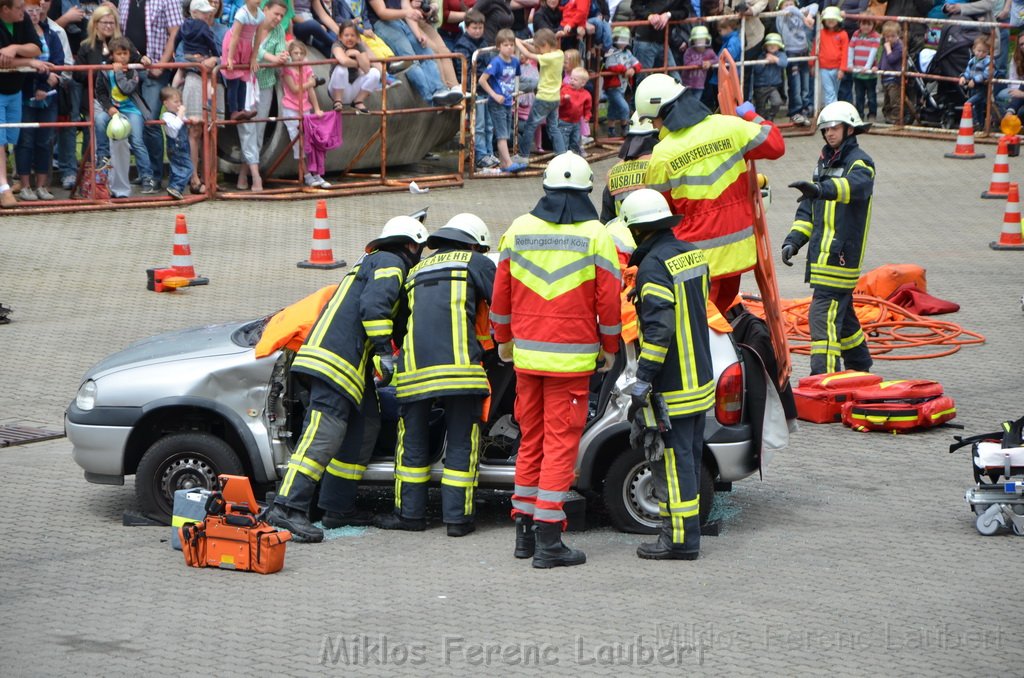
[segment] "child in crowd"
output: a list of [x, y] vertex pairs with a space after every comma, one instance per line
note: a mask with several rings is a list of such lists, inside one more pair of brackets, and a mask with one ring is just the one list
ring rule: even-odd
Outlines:
[[380, 91], [382, 75], [380, 67], [371, 65], [369, 49], [361, 42], [358, 30], [352, 21], [343, 21], [340, 27], [340, 34], [332, 49], [331, 54], [338, 64], [332, 71], [329, 86], [329, 91], [335, 111], [342, 112], [344, 105], [349, 105], [360, 115], [368, 112], [365, 101], [371, 93]]
[[[306, 45], [299, 40], [292, 40], [288, 45], [289, 65], [282, 69], [284, 92], [281, 114], [286, 119], [284, 123], [291, 140], [295, 140], [304, 115], [311, 111], [316, 115], [322, 115], [316, 92], [318, 82], [311, 67], [305, 64], [308, 53]], [[331, 186], [322, 176], [306, 172], [303, 178], [306, 187], [327, 188]], [[298, 160], [300, 152], [299, 143], [293, 146], [294, 157]]]
[[547, 29], [541, 29], [535, 33], [532, 45], [517, 38], [517, 45], [522, 53], [538, 62], [540, 75], [536, 95], [529, 116], [519, 132], [519, 156], [513, 160], [517, 163], [527, 163], [532, 146], [534, 132], [541, 121], [545, 121], [556, 155], [566, 151], [564, 139], [558, 132], [558, 111], [560, 100], [560, 87], [564, 58], [564, 53], [560, 50], [554, 33]]
[[[216, 40], [211, 24], [214, 9], [208, 0], [192, 0], [189, 4], [189, 18], [185, 19], [175, 37], [174, 43], [176, 52], [180, 49], [183, 59], [188, 62], [203, 63], [209, 68], [214, 67], [220, 54], [220, 45]], [[198, 76], [198, 70], [177, 70], [171, 84], [179, 89], [187, 82], [185, 73], [194, 73]]]
[[[473, 53], [486, 46], [484, 41], [485, 19], [484, 15], [477, 10], [471, 9], [466, 12], [464, 21], [465, 29], [455, 42], [452, 51], [457, 54], [465, 55], [467, 68], [471, 69]], [[460, 82], [464, 82], [467, 75], [462, 73], [462, 61], [455, 59], [454, 63]], [[467, 83], [466, 91], [472, 91], [471, 83]]]
[[170, 176], [166, 192], [175, 199], [182, 200], [185, 189], [193, 178], [194, 168], [191, 157], [189, 138], [186, 127], [189, 121], [186, 117], [186, 108], [182, 101], [182, 92], [171, 86], [161, 88], [160, 96], [165, 111], [161, 117], [165, 125], [165, 133], [168, 141], [167, 152], [170, 163]]
[[589, 80], [589, 73], [585, 68], [577, 67], [570, 73], [570, 83], [562, 85], [559, 112], [559, 125], [558, 129], [563, 138], [568, 149], [585, 158], [585, 154], [581, 147], [581, 122], [588, 120], [591, 114], [592, 106], [592, 96], [585, 88]]
[[703, 94], [709, 70], [718, 63], [718, 56], [710, 47], [711, 38], [708, 29], [702, 25], [696, 25], [691, 29], [689, 45], [683, 55], [682, 65], [692, 67], [692, 70], [685, 70], [681, 72], [682, 84], [690, 90], [696, 98], [700, 99]]
[[[475, 106], [474, 152], [474, 163], [478, 170], [497, 168], [501, 162], [495, 156], [492, 144], [493, 126], [488, 115], [488, 103], [491, 99], [478, 85]], [[471, 9], [465, 13], [465, 29], [455, 42], [453, 52], [465, 56], [467, 72], [461, 73], [462, 63], [455, 59], [455, 66], [461, 80], [465, 85], [468, 92], [473, 92], [472, 82], [466, 82], [472, 72], [472, 55], [486, 46], [484, 39], [485, 17], [479, 10]], [[481, 53], [477, 63], [477, 74], [478, 82], [481, 75], [481, 69], [486, 66], [489, 55]]]
[[516, 79], [521, 75], [520, 61], [515, 57], [516, 39], [514, 33], [509, 29], [502, 29], [497, 32], [495, 44], [499, 51], [497, 56], [491, 60], [486, 69], [479, 79], [479, 86], [491, 98], [487, 103], [487, 115], [494, 131], [495, 145], [501, 168], [505, 172], [516, 172], [526, 168], [527, 164], [513, 161], [510, 154], [509, 143], [511, 135], [515, 102]]
[[575, 68], [582, 66], [582, 58], [579, 49], [566, 49], [563, 56], [562, 79], [562, 84], [570, 84], [571, 74]]
[[534, 32], [544, 29], [551, 30], [560, 41], [561, 46], [568, 50], [571, 45], [578, 44], [574, 32], [567, 35], [563, 25], [563, 14], [561, 0], [541, 0], [540, 4], [534, 12], [532, 23]]
[[870, 123], [875, 121], [877, 113], [877, 67], [882, 38], [875, 29], [875, 22], [871, 19], [862, 19], [859, 23], [859, 28], [851, 37], [848, 50], [849, 56], [848, 64], [853, 76], [855, 99], [855, 105], [859, 114], [866, 117], [866, 121]]
[[779, 33], [770, 33], [765, 36], [763, 43], [764, 52], [758, 58], [769, 63], [755, 65], [752, 70], [754, 101], [755, 109], [759, 115], [769, 121], [773, 121], [783, 103], [780, 91], [788, 63], [783, 41]]
[[[145, 121], [149, 116], [149, 111], [141, 96], [141, 80], [138, 71], [128, 69], [134, 48], [126, 37], [114, 37], [108, 43], [113, 70], [98, 74], [95, 81], [95, 98], [104, 115], [96, 115], [97, 157], [110, 157], [110, 143], [106, 134], [106, 128], [110, 119], [116, 115], [125, 115], [130, 123], [131, 131], [129, 139], [138, 174], [141, 179], [141, 193], [150, 194], [156, 191], [149, 155], [143, 137]], [[126, 173], [128, 168], [114, 168], [122, 170]]]
[[[897, 73], [902, 70], [903, 60], [903, 46], [900, 36], [900, 25], [892, 20], [882, 24], [882, 51], [879, 70], [895, 73], [881, 76], [884, 95], [883, 108], [884, 121], [888, 124], [899, 124], [900, 94], [900, 77]], [[915, 117], [915, 112], [911, 98], [907, 98], [905, 105], [905, 114], [911, 118]]]
[[844, 77], [848, 68], [848, 56], [849, 38], [846, 32], [841, 28], [842, 16], [838, 7], [830, 6], [821, 11], [822, 27], [817, 54], [823, 95], [823, 104], [827, 105], [838, 100], [839, 83]]
[[245, 0], [245, 4], [236, 10], [231, 30], [226, 34], [222, 48], [225, 66], [222, 75], [226, 80], [225, 113], [232, 120], [249, 120], [256, 116], [256, 110], [246, 108], [246, 89], [253, 86], [253, 74], [256, 70], [254, 41], [257, 30], [264, 19], [264, 14], [260, 7], [260, 0]]
[[629, 49], [630, 33], [628, 27], [616, 27], [613, 31], [613, 47], [606, 55], [604, 61], [604, 69], [612, 74], [605, 76], [603, 83], [608, 102], [607, 121], [608, 135], [612, 137], [625, 136], [629, 125], [630, 110], [626, 97], [626, 88], [635, 74], [642, 69], [640, 62]]
[[989, 68], [991, 62], [989, 42], [989, 37], [984, 35], [975, 38], [972, 49], [972, 56], [959, 80], [960, 86], [966, 89], [968, 94], [967, 102], [972, 105], [975, 128], [979, 128], [983, 125], [985, 117], [987, 89], [986, 85], [990, 77]]
[[808, 126], [812, 124], [810, 118], [813, 114], [813, 89], [811, 85], [811, 69], [808, 61], [793, 62], [793, 58], [806, 57], [810, 55], [808, 33], [808, 29], [813, 30], [819, 6], [814, 2], [801, 8], [797, 6], [796, 0], [781, 0], [779, 6], [782, 14], [776, 18], [776, 26], [783, 40], [788, 63], [787, 73], [788, 103], [788, 114], [793, 125]]
[[[718, 31], [722, 41], [722, 46], [719, 52], [719, 56], [728, 52], [736, 63], [741, 59], [741, 51], [740, 36], [738, 32], [739, 22], [735, 19], [724, 19], [718, 22]], [[711, 76], [707, 78], [702, 100], [711, 110], [717, 109], [718, 105], [717, 97], [718, 91], [717, 69], [711, 71]]]

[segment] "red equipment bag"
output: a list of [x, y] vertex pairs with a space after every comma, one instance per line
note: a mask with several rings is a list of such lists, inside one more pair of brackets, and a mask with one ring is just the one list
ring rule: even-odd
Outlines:
[[800, 379], [793, 391], [799, 419], [817, 423], [832, 423], [842, 421], [842, 406], [851, 400], [854, 393], [860, 389], [878, 384], [883, 380], [880, 376], [864, 372], [849, 370], [842, 372], [814, 375]]
[[842, 406], [842, 422], [857, 431], [877, 431], [896, 432], [935, 427], [953, 419], [956, 413], [955, 403], [952, 398], [943, 394], [943, 388], [940, 383], [930, 380], [899, 380], [880, 383], [874, 386], [860, 389], [855, 392], [852, 400]]

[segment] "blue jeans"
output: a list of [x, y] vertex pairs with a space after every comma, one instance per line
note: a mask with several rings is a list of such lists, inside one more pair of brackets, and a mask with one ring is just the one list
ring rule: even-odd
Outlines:
[[[633, 51], [634, 55], [641, 64], [643, 69], [636, 79], [637, 86], [647, 70], [659, 67], [672, 67], [676, 66], [671, 47], [668, 51], [667, 60], [663, 59], [665, 50], [663, 44], [636, 40], [633, 45]], [[678, 72], [672, 72], [671, 75], [679, 81], [679, 76]]]
[[[23, 95], [21, 91], [10, 94], [0, 94], [0, 123], [20, 123], [22, 120], [22, 105]], [[4, 146], [17, 143], [20, 129], [16, 127], [8, 128], [4, 128], [0, 127], [0, 145]]]
[[987, 84], [983, 83], [977, 84], [972, 95], [968, 98], [966, 102], [972, 104], [973, 120], [975, 126], [980, 126], [985, 122], [986, 112]]
[[580, 127], [579, 123], [570, 123], [560, 120], [558, 126], [558, 131], [562, 137], [566, 145], [567, 149], [579, 154], [580, 150]]
[[869, 78], [857, 78], [853, 80], [855, 91], [855, 105], [858, 112], [862, 115], [867, 114], [873, 116], [877, 115], [877, 87], [878, 81], [876, 76]]
[[612, 48], [612, 37], [610, 24], [608, 22], [596, 17], [588, 18], [588, 24], [595, 26], [594, 41], [600, 43], [606, 52]]
[[293, 31], [296, 38], [320, 51], [325, 58], [330, 58], [332, 47], [337, 38], [334, 34], [326, 29], [320, 22], [314, 19], [303, 21], [297, 21], [293, 23]]
[[[55, 128], [48, 127], [26, 128], [22, 130], [15, 148], [16, 169], [19, 175], [26, 175], [34, 173], [44, 174], [50, 171], [51, 161], [53, 154], [53, 140]], [[23, 103], [22, 112], [22, 122], [26, 123], [33, 122], [44, 123], [57, 121], [57, 102], [51, 98], [48, 105], [42, 109]]]
[[839, 83], [837, 97], [838, 95], [838, 100], [847, 102], [852, 104], [854, 101], [854, 85], [852, 73], [847, 72]]
[[[433, 55], [432, 51], [428, 48], [421, 46], [412, 34], [411, 30], [404, 21], [388, 21], [378, 20], [374, 25], [374, 31], [392, 50], [396, 56], [425, 55]], [[432, 61], [417, 61], [405, 72], [409, 81], [423, 100], [430, 103], [436, 93], [445, 90], [436, 62]]]
[[493, 128], [487, 111], [488, 107], [488, 98], [478, 98], [475, 105], [474, 153], [474, 161], [477, 162], [486, 156], [494, 153], [492, 144]]
[[240, 79], [225, 79], [225, 97], [224, 104], [226, 117], [236, 112], [245, 110], [245, 101], [246, 83]]
[[[57, 131], [57, 154], [60, 177], [76, 177], [78, 164], [76, 153], [77, 136], [79, 131], [83, 131], [83, 148], [88, 148], [89, 129], [87, 126], [80, 128], [62, 128]], [[83, 91], [83, 84], [71, 79], [68, 83], [70, 97], [71, 109], [69, 116], [69, 121], [74, 122], [80, 121], [81, 100]]]
[[[141, 96], [150, 112], [147, 120], [160, 120], [162, 105], [160, 90], [171, 83], [172, 73], [165, 70], [160, 76], [155, 78], [147, 73], [142, 79]], [[150, 168], [152, 177], [158, 184], [163, 178], [164, 138], [162, 126], [156, 126], [145, 126], [143, 136], [147, 154], [147, 161], [152, 160]], [[136, 164], [139, 164], [139, 155], [132, 145], [136, 156]]]
[[[145, 142], [145, 121], [141, 113], [126, 113], [131, 126], [131, 133], [129, 139], [131, 149], [134, 154], [139, 177], [143, 179], [153, 179], [154, 177], [147, 146]], [[94, 116], [95, 120], [96, 150], [97, 163], [93, 166], [98, 166], [102, 159], [110, 157], [110, 141], [106, 134], [106, 129], [111, 117], [107, 112], [103, 110], [99, 103], [95, 101], [95, 109]], [[161, 133], [161, 149], [163, 138]]]
[[625, 85], [618, 86], [605, 90], [608, 105], [607, 120], [628, 120], [630, 115], [629, 107], [625, 95]]
[[838, 78], [839, 69], [820, 69], [820, 76], [823, 96], [822, 105], [827, 105], [838, 100], [838, 91], [840, 82]]
[[191, 159], [188, 127], [184, 126], [179, 130], [177, 138], [173, 139], [168, 137], [167, 141], [170, 164], [170, 175], [167, 188], [173, 188], [183, 193], [189, 184], [193, 173], [193, 165]]
[[[788, 89], [788, 113], [791, 117], [799, 113], [813, 109], [813, 91], [810, 86], [810, 68], [807, 62], [792, 63], [787, 69]], [[790, 56], [806, 56], [806, 53], [799, 53]]]
[[559, 101], [548, 101], [535, 99], [528, 117], [521, 127], [519, 135], [519, 156], [528, 157], [532, 149], [534, 133], [541, 120], [546, 120], [546, 126], [556, 154], [560, 154], [566, 151], [565, 139], [559, 132], [559, 120], [558, 115]]

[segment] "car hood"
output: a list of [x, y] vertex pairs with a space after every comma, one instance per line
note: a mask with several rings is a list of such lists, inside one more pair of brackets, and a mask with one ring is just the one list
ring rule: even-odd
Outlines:
[[252, 347], [238, 345], [231, 340], [232, 334], [251, 321], [246, 321], [204, 326], [154, 336], [135, 343], [124, 349], [105, 358], [90, 369], [86, 375], [85, 379], [95, 379], [110, 373], [145, 365], [178, 361], [200, 357], [208, 357], [241, 353], [254, 351]]

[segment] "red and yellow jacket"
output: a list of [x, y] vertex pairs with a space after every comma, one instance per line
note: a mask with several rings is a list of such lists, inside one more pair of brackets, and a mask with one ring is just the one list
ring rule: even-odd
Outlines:
[[734, 275], [752, 269], [756, 263], [756, 245], [754, 237], [754, 216], [746, 160], [780, 158], [785, 150], [784, 138], [774, 124], [761, 118], [751, 111], [745, 119], [724, 115], [709, 115], [696, 124], [671, 132], [664, 128], [648, 164], [646, 184], [666, 196], [674, 213], [685, 216], [674, 231], [677, 238], [691, 243], [705, 252], [712, 278]]
[[613, 353], [618, 352], [620, 328], [620, 284], [619, 263], [614, 242], [603, 225], [595, 220], [569, 224], [556, 224], [526, 213], [514, 221], [499, 243], [499, 259], [491, 308], [491, 318], [496, 342], [514, 341], [514, 360], [517, 371], [546, 376], [574, 375], [593, 372], [601, 349]]

